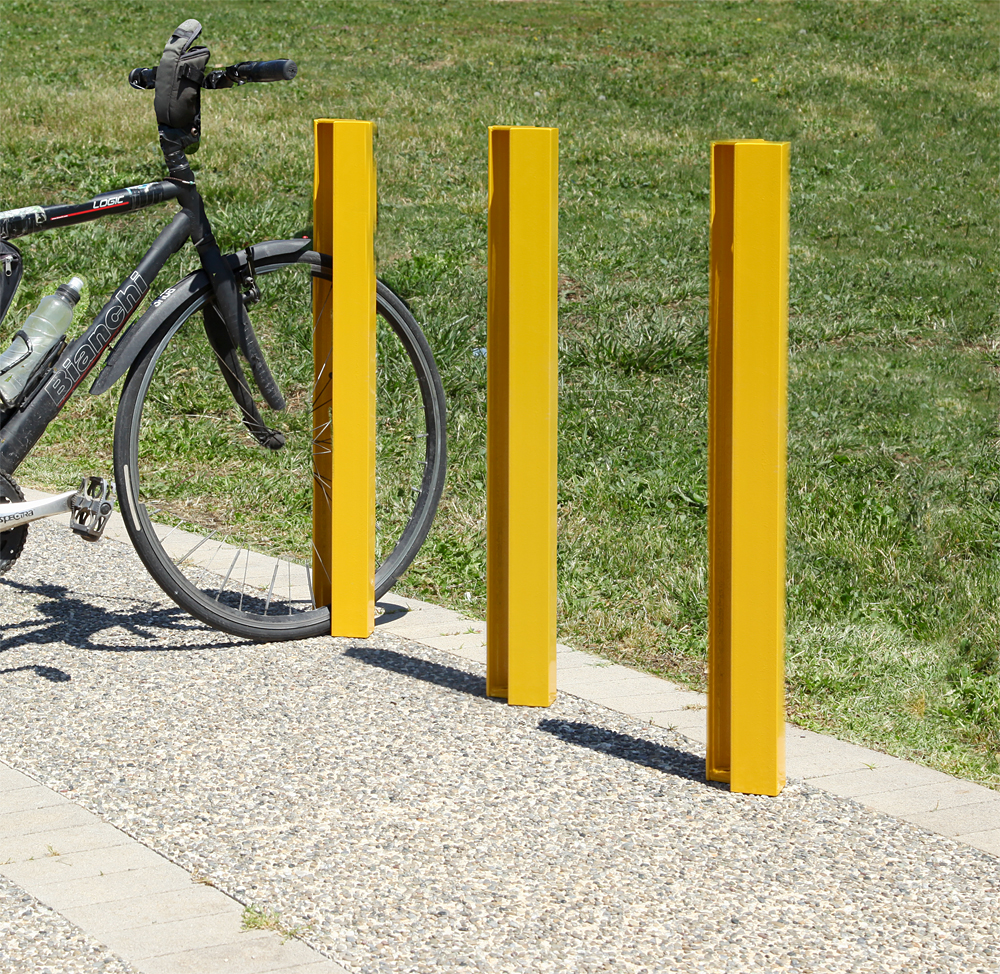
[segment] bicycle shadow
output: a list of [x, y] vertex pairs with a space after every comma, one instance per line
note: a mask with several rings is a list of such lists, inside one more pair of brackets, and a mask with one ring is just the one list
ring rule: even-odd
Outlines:
[[[76, 649], [115, 653], [182, 651], [222, 648], [247, 642], [212, 630], [174, 605], [161, 606], [128, 596], [100, 596], [101, 600], [121, 603], [120, 610], [88, 602], [87, 597], [58, 584], [31, 584], [4, 578], [0, 583], [0, 591], [7, 588], [40, 598], [31, 608], [43, 617], [27, 619], [21, 624], [7, 622], [7, 629], [0, 637], [0, 653], [32, 646], [52, 647], [56, 643]], [[32, 669], [40, 676], [52, 679], [47, 673], [51, 667], [29, 665], [0, 670], [2, 674]], [[180, 646], [171, 636], [180, 633], [204, 633], [204, 639], [187, 640]], [[116, 631], [119, 637], [113, 640], [101, 634]], [[140, 644], [130, 644], [122, 635], [132, 636]], [[58, 682], [70, 677], [55, 677]]]
[[55, 667], [46, 666], [38, 664], [30, 664], [22, 666], [0, 669], [0, 675], [29, 671], [33, 671], [38, 676], [53, 682], [66, 682], [71, 680], [71, 675]]

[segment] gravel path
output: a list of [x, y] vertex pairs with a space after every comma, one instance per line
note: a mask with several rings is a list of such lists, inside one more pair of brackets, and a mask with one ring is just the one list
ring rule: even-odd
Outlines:
[[[703, 781], [703, 754], [687, 739], [563, 694], [545, 711], [485, 699], [483, 668], [384, 634], [367, 641], [324, 639], [268, 646], [249, 644], [206, 630], [165, 602], [127, 545], [108, 540], [93, 548], [74, 539], [62, 523], [34, 524], [24, 558], [0, 583], [1, 757], [241, 900], [276, 912], [309, 943], [358, 974], [426, 972], [766, 972], [1000, 971], [1000, 882], [996, 858], [794, 782], [777, 798], [736, 795]], [[102, 970], [66, 964], [52, 971]]]

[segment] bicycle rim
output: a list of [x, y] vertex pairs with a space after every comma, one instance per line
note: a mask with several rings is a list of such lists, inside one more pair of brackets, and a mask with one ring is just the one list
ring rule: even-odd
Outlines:
[[[259, 340], [289, 407], [281, 413], [263, 410], [264, 422], [285, 434], [285, 447], [275, 452], [262, 447], [247, 433], [207, 340], [199, 311], [211, 296], [208, 288], [186, 300], [163, 333], [151, 341], [131, 370], [120, 403], [115, 432], [115, 458], [122, 514], [137, 551], [156, 581], [180, 606], [217, 629], [265, 641], [329, 634], [329, 608], [314, 605], [312, 515], [314, 490], [329, 490], [313, 476], [313, 424], [312, 271], [329, 277], [329, 260], [307, 252], [296, 263], [257, 264], [261, 300], [250, 309]], [[411, 562], [430, 528], [445, 479], [445, 398], [429, 346], [403, 302], [380, 282], [377, 296], [376, 477], [376, 599], [382, 596]]]

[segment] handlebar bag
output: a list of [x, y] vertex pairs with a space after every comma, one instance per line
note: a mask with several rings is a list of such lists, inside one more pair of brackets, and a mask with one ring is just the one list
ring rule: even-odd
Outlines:
[[200, 93], [205, 67], [210, 55], [209, 48], [202, 46], [191, 46], [203, 29], [197, 20], [189, 19], [177, 27], [165, 46], [156, 74], [154, 101], [154, 109], [159, 126], [177, 130], [179, 135], [174, 138], [185, 146], [195, 146], [200, 138]]
[[6, 240], [0, 240], [0, 322], [4, 318], [17, 290], [23, 274], [23, 263], [20, 251]]

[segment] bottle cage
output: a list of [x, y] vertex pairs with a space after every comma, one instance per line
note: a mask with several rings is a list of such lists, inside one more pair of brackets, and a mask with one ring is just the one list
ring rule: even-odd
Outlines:
[[23, 263], [21, 255], [17, 247], [5, 240], [0, 239], [0, 321], [2, 321], [15, 295], [23, 274]]

